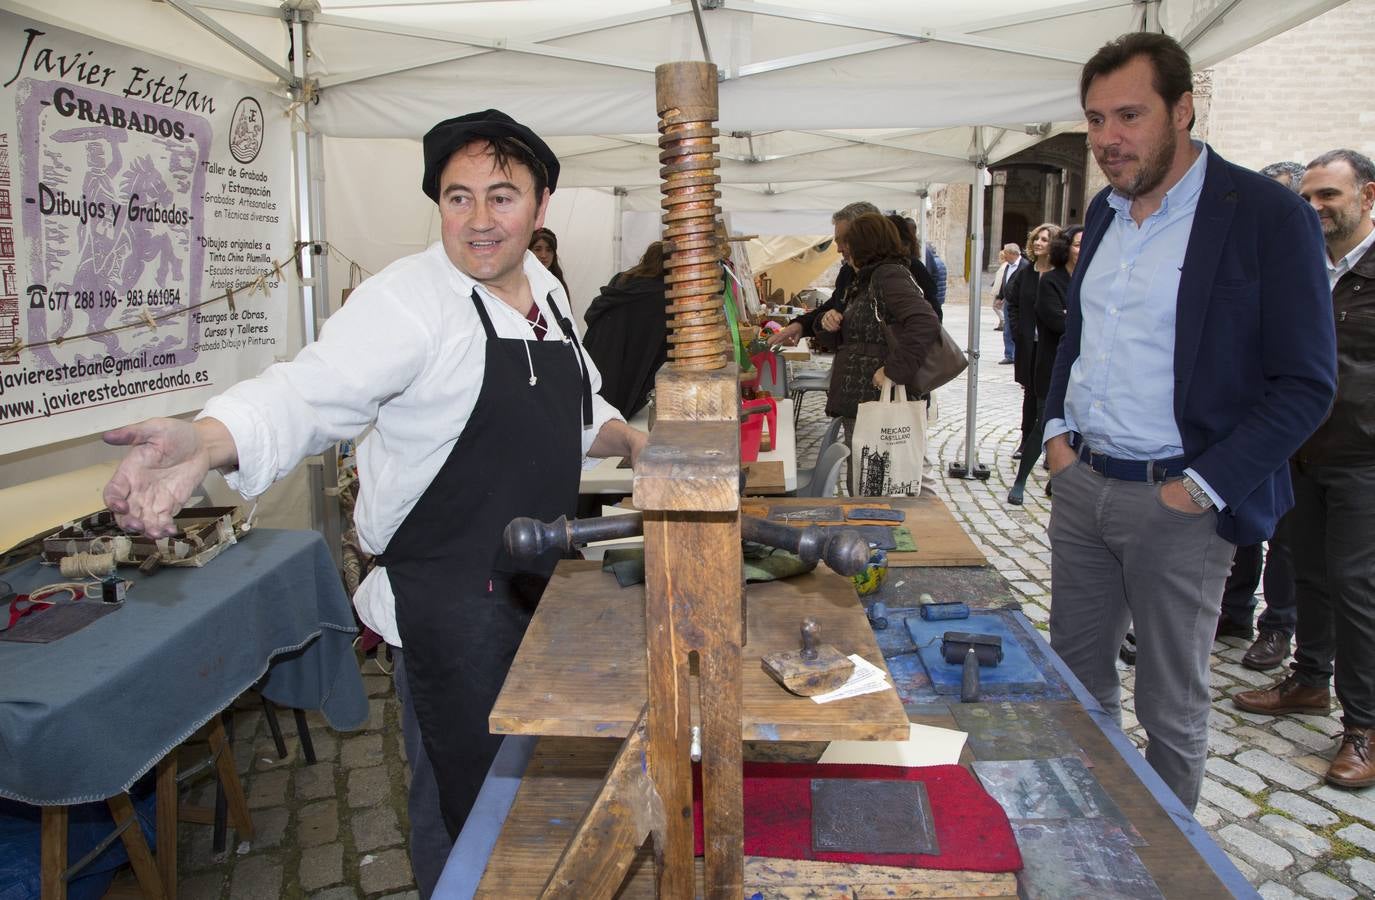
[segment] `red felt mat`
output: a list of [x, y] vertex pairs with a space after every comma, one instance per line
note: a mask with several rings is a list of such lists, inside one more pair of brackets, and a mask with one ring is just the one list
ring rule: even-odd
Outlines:
[[[964, 768], [954, 765], [911, 768], [870, 765], [827, 765], [780, 763], [745, 763], [744, 768], [744, 851], [745, 855], [921, 868], [989, 872], [1014, 872], [1022, 869], [1022, 860], [1008, 819], [1000, 806]], [[924, 783], [933, 812], [940, 854], [936, 855], [817, 852], [812, 849], [810, 781], [815, 778], [839, 778], [919, 781]], [[702, 856], [703, 847], [700, 769], [695, 766], [694, 781], [695, 853]]]

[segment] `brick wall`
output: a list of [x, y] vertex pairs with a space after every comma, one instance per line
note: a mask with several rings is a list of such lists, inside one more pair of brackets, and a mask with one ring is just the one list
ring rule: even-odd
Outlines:
[[1375, 0], [1351, 0], [1339, 7], [1218, 64], [1213, 69], [1213, 92], [1206, 138], [1213, 147], [1230, 160], [1254, 168], [1289, 159], [1304, 163], [1326, 150], [1344, 146], [1375, 157], [1375, 103], [1370, 102], [1375, 82]]

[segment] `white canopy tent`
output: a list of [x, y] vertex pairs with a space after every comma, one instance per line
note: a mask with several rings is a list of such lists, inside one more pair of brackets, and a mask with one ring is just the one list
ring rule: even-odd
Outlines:
[[[590, 259], [583, 286], [594, 285], [640, 248], [619, 249], [621, 213], [658, 207], [653, 69], [663, 61], [710, 58], [720, 71], [722, 207], [729, 212], [791, 210], [818, 217], [860, 196], [890, 208], [917, 208], [929, 183], [967, 182], [982, 190], [981, 170], [1079, 119], [1077, 76], [1082, 63], [1107, 39], [1131, 30], [1160, 29], [1179, 38], [1203, 68], [1342, 3], [1338, 0], [880, 0], [820, 0], [584, 0], [6, 0], [16, 12], [196, 66], [280, 89], [304, 127], [297, 142], [300, 236], [356, 249], [360, 259], [387, 261], [434, 239], [433, 206], [419, 193], [419, 136], [439, 119], [488, 106], [503, 109], [549, 139], [565, 165], [549, 223], [560, 234], [564, 258]], [[342, 288], [343, 270], [326, 264], [303, 284], [307, 340], [329, 309], [328, 275]], [[966, 461], [972, 469], [974, 398], [972, 376]], [[972, 280], [970, 302], [978, 307], [978, 279]]]
[[[666, 60], [703, 58], [704, 47], [721, 72], [720, 120], [725, 208], [828, 209], [811, 199], [841, 181], [910, 197], [932, 182], [970, 182], [974, 167], [1000, 160], [1038, 141], [1060, 124], [1078, 121], [1077, 77], [1080, 66], [1105, 39], [1130, 30], [1158, 27], [1180, 38], [1202, 68], [1335, 6], [1342, 0], [965, 0], [957, 4], [920, 0], [851, 0], [837, 16], [831, 0], [701, 0], [700, 16], [683, 0], [286, 0], [31, 0], [6, 4], [40, 18], [216, 71], [285, 88], [307, 82], [309, 122], [314, 132], [336, 138], [416, 138], [435, 121], [483, 106], [501, 108], [549, 139], [564, 162], [563, 187], [625, 188], [627, 209], [656, 208], [657, 181], [653, 68]], [[309, 48], [302, 75], [291, 51], [297, 39]], [[299, 39], [283, 22], [301, 22]]]
[[6, 4], [34, 16], [199, 66], [267, 84], [292, 84], [292, 38], [283, 21], [300, 18], [309, 50], [304, 75], [312, 84], [311, 124], [319, 133], [342, 138], [414, 138], [439, 119], [484, 105], [501, 108], [557, 143], [568, 187], [652, 188], [657, 184], [653, 68], [666, 60], [703, 58], [703, 42], [721, 73], [722, 177], [727, 185], [772, 185], [773, 194], [786, 197], [790, 183], [848, 181], [908, 184], [966, 180], [979, 156], [993, 162], [1037, 141], [1055, 124], [1078, 120], [1077, 71], [1103, 41], [1125, 31], [1158, 27], [1180, 38], [1202, 68], [1339, 4], [1342, 0], [965, 0], [958, 4], [919, 0], [851, 0], [837, 16], [830, 0], [701, 0], [701, 36], [692, 3], [675, 0], [286, 0], [48, 0]]

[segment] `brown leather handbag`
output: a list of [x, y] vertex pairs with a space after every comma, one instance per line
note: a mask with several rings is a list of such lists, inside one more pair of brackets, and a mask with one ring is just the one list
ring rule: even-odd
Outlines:
[[[941, 324], [937, 342], [933, 344], [912, 380], [906, 387], [913, 395], [928, 395], [960, 375], [968, 366], [968, 357]], [[895, 339], [889, 327], [885, 323], [884, 330], [890, 349], [895, 343]], [[902, 267], [919, 294], [920, 290], [907, 267]], [[876, 302], [881, 302], [881, 297], [876, 297]]]
[[957, 377], [968, 367], [968, 358], [942, 324], [938, 339], [930, 349], [914, 377], [911, 387], [921, 394], [929, 394]]

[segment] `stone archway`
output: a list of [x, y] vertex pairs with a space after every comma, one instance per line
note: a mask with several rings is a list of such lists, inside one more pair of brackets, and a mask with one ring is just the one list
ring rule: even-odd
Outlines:
[[1066, 133], [1049, 138], [990, 167], [993, 178], [992, 188], [985, 193], [985, 246], [989, 250], [984, 264], [990, 271], [996, 267], [998, 250], [1008, 241], [1023, 246], [1029, 229], [1047, 220], [1064, 226], [1082, 221], [1084, 205], [1085, 169], [1084, 136], [1077, 133]]

